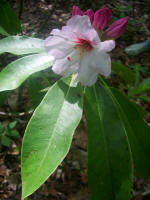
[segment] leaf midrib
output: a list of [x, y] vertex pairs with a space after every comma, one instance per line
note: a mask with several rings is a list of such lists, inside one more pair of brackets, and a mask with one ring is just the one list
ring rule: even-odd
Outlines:
[[[61, 105], [60, 108], [60, 110], [58, 118], [57, 117], [56, 122], [54, 128], [53, 128], [51, 136], [49, 140], [50, 141], [48, 146], [45, 151], [43, 158], [41, 161], [40, 165], [39, 166], [36, 171], [36, 172], [33, 173], [35, 174], [39, 173], [39, 172], [41, 169], [43, 162], [44, 162], [47, 155], [49, 151], [50, 145], [51, 147], [52, 138], [54, 137], [56, 128], [57, 128], [57, 124], [59, 120], [60, 116], [60, 114], [62, 111], [65, 100], [65, 97], [64, 100]], [[68, 96], [71, 86], [72, 80], [70, 80], [70, 82], [68, 90], [65, 96], [66, 98]], [[50, 89], [51, 91], [55, 85]]]

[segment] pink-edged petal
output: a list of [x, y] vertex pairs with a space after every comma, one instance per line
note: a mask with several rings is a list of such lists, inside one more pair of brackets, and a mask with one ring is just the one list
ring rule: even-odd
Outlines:
[[85, 15], [86, 16], [80, 16], [78, 15], [73, 17], [69, 20], [68, 20], [66, 28], [65, 26], [65, 31], [69, 31], [70, 33], [70, 31], [76, 33], [76, 36], [82, 38], [80, 37], [86, 38], [91, 41], [99, 42], [100, 40], [96, 31], [92, 26], [90, 21], [89, 17]]
[[83, 13], [78, 6], [73, 6], [72, 11], [72, 16], [79, 15], [81, 15], [82, 17]]

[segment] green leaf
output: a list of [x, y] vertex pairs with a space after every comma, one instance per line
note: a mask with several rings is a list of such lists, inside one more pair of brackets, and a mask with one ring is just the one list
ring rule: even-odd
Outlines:
[[2, 106], [5, 102], [7, 99], [10, 93], [10, 91], [3, 91], [5, 92], [0, 92], [0, 106]]
[[2, 70], [2, 72], [0, 72], [0, 91], [10, 90], [15, 89], [20, 86], [22, 82], [26, 79], [32, 74], [39, 71], [43, 70], [49, 67], [53, 64], [54, 58], [51, 56], [47, 56], [47, 54], [37, 54], [33, 55], [30, 55], [19, 59], [11, 63]]
[[15, 34], [21, 31], [21, 25], [20, 21], [16, 15], [14, 11], [10, 6], [10, 4], [6, 1], [4, 0], [0, 0], [0, 33], [4, 35]]
[[28, 79], [26, 84], [28, 87], [31, 99], [32, 99], [32, 108], [34, 108], [35, 109], [39, 104], [42, 100], [45, 94], [45, 92], [41, 92], [42, 89], [45, 89], [44, 85], [41, 80], [41, 79], [38, 78], [33, 75], [34, 76], [32, 76]]
[[7, 52], [13, 54], [17, 55], [21, 55], [35, 53], [40, 53], [45, 51], [44, 44], [44, 40], [36, 38], [29, 37], [25, 36], [10, 36], [5, 38], [1, 40], [0, 41], [0, 54]]
[[74, 87], [73, 82], [70, 77], [59, 81], [50, 88], [40, 105], [36, 109], [27, 127], [23, 141], [22, 152], [22, 200], [31, 194], [43, 184], [46, 179], [50, 176], [65, 157], [69, 150], [75, 128], [77, 127], [81, 119], [82, 115], [82, 91], [80, 87]]
[[123, 124], [114, 101], [107, 91], [101, 86], [97, 85], [90, 88], [86, 88], [85, 103], [85, 109], [87, 125], [88, 141], [88, 178], [90, 193], [91, 200], [129, 200], [131, 196], [131, 190], [133, 174], [132, 173], [132, 166], [130, 150], [124, 124]]
[[3, 132], [4, 128], [1, 122], [0, 123], [0, 134]]
[[11, 130], [9, 134], [10, 137], [14, 138], [18, 138], [20, 136], [18, 131], [14, 130]]
[[3, 146], [10, 147], [11, 143], [11, 139], [8, 137], [4, 135], [4, 136], [1, 137], [1, 143]]
[[3, 27], [0, 26], [0, 34], [7, 36], [9, 36], [9, 34], [5, 31]]
[[149, 50], [146, 44], [146, 42], [142, 42], [140, 43], [135, 44], [128, 46], [125, 50], [125, 51], [128, 55], [135, 56], [142, 53], [143, 52], [147, 50]]
[[150, 78], [145, 79], [142, 83], [141, 83], [134, 89], [131, 91], [130, 90], [131, 95], [135, 95], [146, 91], [150, 90]]
[[118, 107], [120, 111], [120, 114], [125, 125], [126, 131], [128, 135], [130, 145], [133, 156], [133, 158], [135, 165], [137, 173], [141, 176], [145, 178], [150, 178], [150, 126], [148, 126], [146, 122], [142, 119], [140, 114], [132, 102], [125, 96], [118, 91], [114, 89], [112, 89], [113, 94], [115, 98], [118, 103]]
[[134, 102], [132, 102], [136, 108], [139, 113], [141, 117], [142, 118], [143, 118], [147, 117], [148, 113], [144, 108], [145, 107], [140, 106], [142, 105], [137, 104]]
[[12, 129], [16, 126], [17, 122], [18, 121], [14, 121], [10, 123], [8, 124], [10, 125], [8, 125], [10, 129]]
[[150, 103], [150, 97], [148, 96], [140, 96], [139, 98], [142, 100], [147, 102]]
[[117, 62], [112, 62], [112, 68], [120, 77], [125, 83], [132, 85], [134, 83], [135, 79], [135, 73], [130, 69], [126, 66], [125, 66], [119, 61]]

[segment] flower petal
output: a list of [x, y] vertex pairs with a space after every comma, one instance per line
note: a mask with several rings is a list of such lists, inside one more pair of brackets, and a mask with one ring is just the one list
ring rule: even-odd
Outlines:
[[75, 72], [77, 72], [77, 71], [79, 67], [78, 60], [79, 62], [79, 56], [80, 56], [77, 51], [74, 50], [74, 51], [69, 54], [69, 55], [62, 59], [57, 59], [52, 67], [52, 69], [55, 73], [60, 75], [67, 76]]
[[80, 68], [79, 69], [78, 74], [76, 74], [76, 80], [80, 81], [82, 85], [87, 86], [91, 86], [96, 82], [98, 73], [97, 73], [95, 69], [94, 71], [91, 65], [90, 65], [91, 63], [89, 58], [89, 54], [85, 54], [82, 59], [80, 64]]
[[111, 60], [109, 54], [108, 54], [104, 52], [96, 51], [96, 49], [93, 53], [92, 57], [93, 63], [92, 61], [91, 65], [93, 69], [94, 70], [98, 73], [105, 76], [106, 77], [110, 75], [111, 73]]
[[108, 41], [101, 42], [99, 46], [100, 49], [98, 50], [104, 52], [108, 52], [112, 51], [115, 47], [115, 41], [113, 40], [106, 40]]
[[66, 31], [70, 31], [76, 33], [77, 35], [77, 36], [86, 38], [91, 41], [99, 42], [100, 40], [96, 31], [92, 26], [90, 20], [91, 19], [87, 16], [86, 15], [82, 16], [77, 15], [73, 17], [69, 20], [68, 19], [67, 26], [65, 28]]
[[72, 42], [64, 38], [60, 37], [59, 38], [59, 34], [58, 36], [52, 36], [48, 37], [45, 41], [45, 47], [47, 51], [48, 55], [52, 55], [53, 56], [57, 59], [60, 59], [65, 57], [70, 53], [73, 51], [73, 46]]

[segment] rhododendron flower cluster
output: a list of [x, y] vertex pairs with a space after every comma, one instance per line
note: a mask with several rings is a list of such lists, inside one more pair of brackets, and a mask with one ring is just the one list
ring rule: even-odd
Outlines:
[[[109, 76], [111, 72], [111, 61], [110, 56], [108, 53], [115, 47], [115, 43], [114, 39], [120, 36], [125, 29], [127, 25], [128, 17], [119, 20], [115, 22], [106, 30], [103, 29], [110, 23], [112, 14], [109, 8], [103, 8], [99, 10], [95, 13], [90, 9], [84, 12], [83, 12], [76, 6], [74, 6], [72, 12], [72, 17], [67, 22], [66, 26], [63, 26], [61, 30], [57, 29], [53, 29], [50, 36], [45, 40], [45, 46], [49, 56], [50, 55], [55, 56], [55, 61], [52, 69], [55, 73], [63, 76], [67, 76], [71, 74], [75, 74], [75, 80], [81, 82], [82, 85], [89, 86], [93, 85], [96, 82], [98, 74]], [[105, 41], [102, 39], [105, 38]]]

